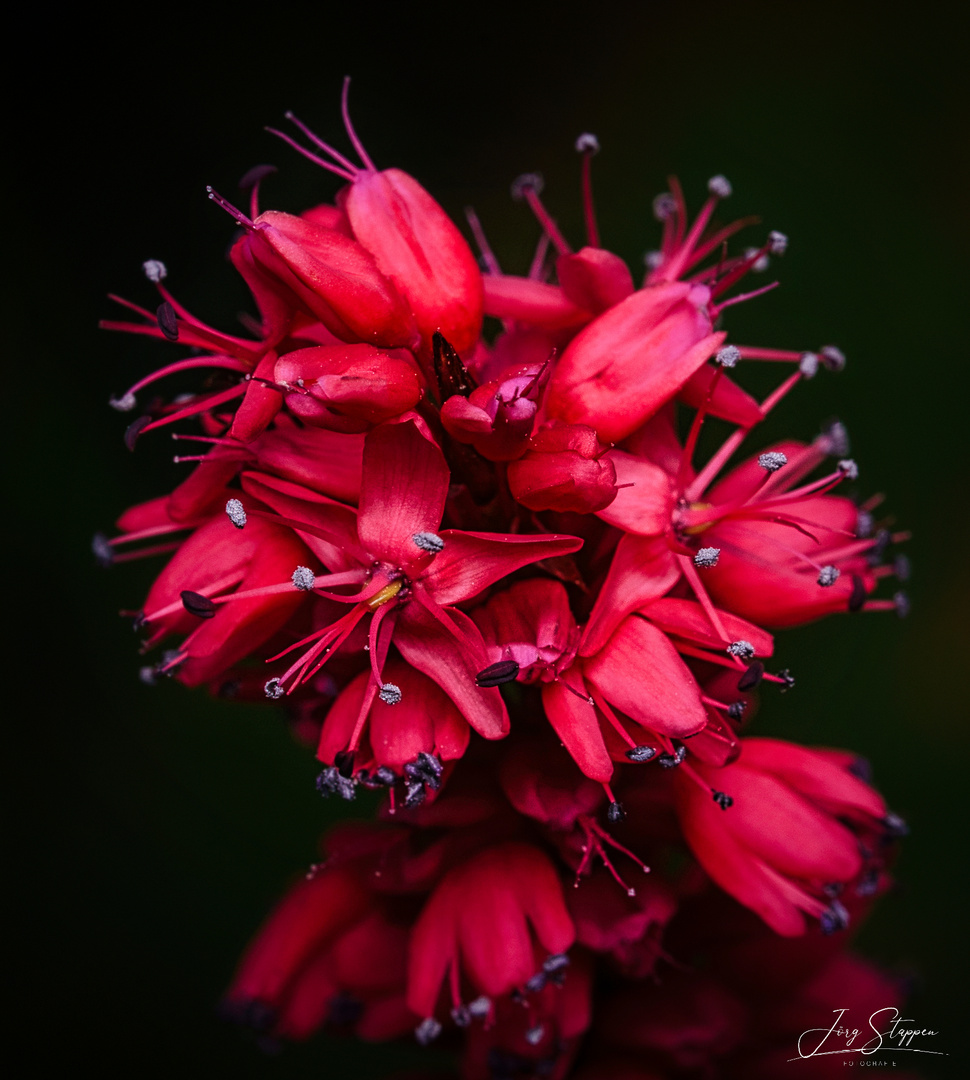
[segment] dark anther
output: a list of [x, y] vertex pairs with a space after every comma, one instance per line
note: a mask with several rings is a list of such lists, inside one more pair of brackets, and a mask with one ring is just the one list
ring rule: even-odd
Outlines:
[[752, 689], [760, 684], [765, 672], [765, 668], [763, 662], [755, 660], [750, 664], [745, 672], [738, 681], [737, 688], [739, 692], [744, 692]]
[[104, 568], [108, 568], [113, 564], [114, 558], [113, 549], [104, 534], [100, 533], [96, 533], [93, 537], [91, 547], [96, 560], [99, 565]]
[[434, 369], [440, 389], [442, 402], [455, 395], [468, 397], [477, 385], [455, 349], [440, 332], [436, 331], [432, 337]]
[[412, 783], [424, 783], [432, 790], [436, 790], [440, 787], [443, 768], [441, 761], [432, 755], [425, 752], [420, 752], [414, 761], [405, 764], [404, 769], [405, 774]]
[[852, 573], [852, 589], [847, 604], [847, 608], [849, 612], [858, 612], [862, 608], [866, 598], [866, 594], [865, 583], [860, 575]]
[[839, 896], [843, 891], [845, 885], [841, 882], [832, 882], [824, 885], [823, 887], [823, 891], [827, 897], [832, 898]]
[[674, 753], [661, 753], [657, 759], [661, 767], [666, 768], [672, 768], [680, 765], [685, 759], [687, 751], [685, 746], [678, 746]]
[[726, 811], [729, 807], [733, 805], [733, 798], [725, 793], [720, 791], [712, 790], [712, 794], [713, 800], [721, 809]]
[[865, 872], [854, 890], [856, 895], [862, 897], [866, 897], [874, 895], [878, 892], [880, 876], [879, 871], [874, 868], [869, 868]]
[[328, 1022], [335, 1025], [347, 1025], [355, 1023], [359, 1020], [363, 1012], [364, 1007], [362, 1003], [346, 994], [341, 992], [334, 996], [329, 1002], [327, 1016]]
[[557, 953], [547, 957], [543, 964], [543, 970], [548, 976], [564, 970], [570, 965], [570, 961], [569, 956], [565, 953]]
[[833, 899], [830, 905], [820, 916], [820, 922], [822, 933], [828, 935], [847, 928], [849, 924], [849, 913], [839, 900]]
[[609, 804], [607, 811], [607, 818], [610, 823], [617, 823], [623, 821], [627, 815], [620, 803], [614, 801]]
[[730, 704], [727, 710], [728, 716], [734, 720], [741, 720], [748, 705], [747, 701], [739, 700]]
[[891, 540], [891, 535], [887, 529], [880, 529], [876, 534], [873, 545], [869, 551], [867, 558], [871, 566], [877, 566], [881, 563], [890, 544]]
[[248, 170], [240, 180], [238, 186], [241, 190], [246, 191], [253, 187], [267, 176], [278, 172], [277, 167], [267, 164], [262, 164], [254, 166]]
[[784, 693], [794, 688], [796, 681], [789, 669], [785, 668], [778, 672], [778, 677], [783, 680], [783, 685], [780, 692]]
[[425, 801], [426, 795], [424, 786], [420, 781], [407, 784], [404, 804], [406, 808], [411, 809], [418, 807]]
[[156, 313], [157, 323], [164, 337], [170, 341], [174, 342], [178, 340], [179, 333], [175, 310], [168, 301], [164, 301], [157, 309]]
[[525, 984], [525, 990], [532, 992], [540, 992], [545, 986], [547, 981], [547, 977], [545, 973], [540, 971], [529, 978]]
[[190, 590], [183, 590], [180, 595], [183, 606], [188, 613], [198, 618], [207, 619], [214, 617], [216, 613], [216, 606], [208, 597]]
[[872, 768], [870, 762], [866, 759], [861, 757], [857, 757], [848, 765], [848, 770], [852, 775], [866, 783], [871, 783], [872, 779]]
[[354, 754], [352, 751], [345, 750], [337, 753], [334, 759], [334, 763], [340, 775], [345, 778], [350, 778], [353, 776]]
[[394, 785], [397, 780], [397, 776], [391, 769], [386, 766], [379, 766], [371, 775], [371, 780], [379, 784], [390, 787]]
[[655, 756], [657, 752], [656, 748], [645, 745], [640, 745], [630, 749], [625, 752], [625, 756], [632, 762], [639, 763], [650, 761]]
[[895, 837], [904, 837], [909, 835], [909, 828], [904, 820], [898, 815], [890, 811], [883, 820], [883, 824], [889, 834]]
[[326, 797], [337, 795], [345, 800], [353, 800], [356, 795], [356, 788], [353, 780], [341, 776], [336, 767], [328, 767], [319, 774], [316, 780], [316, 787], [321, 796]]
[[498, 662], [488, 666], [476, 675], [476, 684], [480, 687], [494, 687], [515, 680], [519, 674], [520, 668], [519, 664], [512, 660]]
[[450, 1014], [453, 1021], [458, 1028], [465, 1028], [470, 1024], [472, 1019], [472, 1015], [469, 1009], [464, 1005], [459, 1004], [452, 1009]]
[[146, 426], [152, 422], [152, 417], [149, 415], [143, 415], [132, 422], [127, 427], [124, 434], [124, 441], [125, 445], [129, 451], [134, 451], [136, 442], [141, 432]]
[[894, 573], [897, 579], [902, 582], [908, 581], [911, 575], [911, 564], [909, 559], [905, 554], [900, 554], [894, 559], [893, 566]]

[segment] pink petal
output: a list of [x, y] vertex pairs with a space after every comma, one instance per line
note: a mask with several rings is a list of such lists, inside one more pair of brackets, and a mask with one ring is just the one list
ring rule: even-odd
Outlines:
[[615, 467], [617, 491], [613, 502], [596, 515], [602, 520], [625, 531], [647, 536], [655, 536], [664, 533], [669, 526], [674, 505], [673, 485], [667, 473], [651, 462], [619, 450], [614, 450], [607, 455]]
[[[542, 691], [543, 704], [548, 720], [583, 773], [591, 779], [604, 783], [609, 781], [613, 773], [613, 763], [606, 748], [595, 707], [582, 698], [570, 692], [561, 681], [544, 684]], [[581, 677], [568, 672], [564, 677], [581, 693], [586, 693]]]

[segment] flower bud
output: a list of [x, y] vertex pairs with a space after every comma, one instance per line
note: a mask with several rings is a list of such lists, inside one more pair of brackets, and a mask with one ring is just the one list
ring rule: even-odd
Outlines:
[[533, 510], [553, 510], [561, 512], [594, 513], [607, 507], [616, 496], [616, 473], [613, 463], [605, 455], [607, 448], [597, 438], [591, 427], [554, 421], [540, 430], [530, 441], [530, 448], [524, 456], [508, 466], [508, 481], [512, 494], [520, 503]]

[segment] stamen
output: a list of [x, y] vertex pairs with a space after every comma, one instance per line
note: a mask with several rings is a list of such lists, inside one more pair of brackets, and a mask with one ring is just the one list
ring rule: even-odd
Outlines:
[[254, 228], [253, 221], [217, 192], [211, 185], [207, 185], [206, 189], [209, 199], [233, 217], [239, 224], [248, 229]]
[[663, 264], [665, 257], [662, 251], [652, 250], [645, 253], [643, 258], [644, 264], [648, 271], [653, 271], [659, 269]]
[[527, 1042], [534, 1046], [540, 1043], [546, 1030], [542, 1024], [539, 1024], [526, 1031], [524, 1037]]
[[698, 550], [694, 556], [693, 561], [695, 566], [699, 568], [714, 568], [718, 563], [720, 552], [720, 548], [714, 547], [703, 547]]
[[737, 688], [739, 692], [744, 692], [752, 689], [760, 683], [764, 676], [765, 672], [765, 668], [763, 663], [756, 660], [749, 665], [745, 672], [738, 681]]
[[128, 450], [133, 452], [138, 438], [143, 431], [152, 423], [152, 417], [146, 414], [138, 418], [127, 426], [124, 435], [124, 443]]
[[599, 152], [600, 146], [598, 139], [593, 133], [583, 133], [576, 139], [575, 146], [575, 150], [579, 153], [584, 153], [595, 154]]
[[298, 566], [294, 571], [291, 579], [294, 586], [298, 589], [304, 591], [311, 591], [315, 586], [316, 576], [312, 570], [305, 566]]
[[893, 602], [896, 613], [899, 618], [904, 618], [908, 616], [910, 612], [910, 603], [907, 593], [900, 591], [893, 595]]
[[512, 198], [516, 201], [522, 201], [526, 196], [526, 192], [530, 191], [536, 194], [540, 194], [544, 187], [544, 179], [539, 172], [521, 174], [512, 182], [510, 190]]
[[794, 688], [796, 684], [795, 678], [792, 674], [789, 669], [786, 668], [779, 671], [775, 678], [782, 681], [784, 684], [780, 692], [784, 693]]
[[441, 1032], [442, 1026], [434, 1017], [427, 1017], [415, 1029], [415, 1037], [418, 1043], [422, 1046], [427, 1046], [437, 1038]]
[[820, 352], [823, 365], [829, 370], [835, 372], [840, 372], [845, 369], [846, 361], [845, 355], [838, 347], [831, 345], [821, 347]]
[[591, 172], [591, 159], [600, 149], [598, 139], [592, 133], [583, 133], [576, 139], [575, 150], [583, 155], [582, 172], [582, 191], [588, 245], [597, 249], [600, 245], [600, 241], [596, 218], [592, 191]]
[[162, 261], [154, 259], [150, 259], [143, 262], [142, 267], [146, 277], [150, 282], [157, 284], [167, 277], [167, 267]]
[[380, 607], [392, 600], [402, 589], [404, 582], [404, 578], [398, 578], [384, 586], [379, 592], [366, 602], [367, 609], [371, 611], [375, 611]]
[[367, 169], [373, 172], [377, 171], [376, 167], [368, 155], [351, 122], [349, 112], [349, 96], [350, 76], [346, 76], [343, 83], [341, 99], [341, 111], [346, 131], [354, 147]]
[[727, 711], [728, 715], [731, 719], [737, 720], [741, 719], [748, 706], [747, 701], [739, 700], [734, 702], [729, 706]]
[[745, 251], [744, 256], [746, 260], [750, 261], [750, 270], [755, 273], [761, 273], [768, 269], [770, 264], [770, 260], [767, 254], [762, 252], [761, 249], [749, 247]]
[[625, 755], [631, 762], [640, 763], [650, 761], [657, 753], [656, 748], [648, 745], [639, 745], [626, 751]]
[[672, 218], [677, 212], [677, 201], [672, 193], [664, 192], [657, 195], [654, 199], [652, 205], [654, 217], [661, 222], [665, 222]]
[[539, 198], [545, 184], [540, 173], [527, 173], [519, 176], [511, 185], [511, 192], [513, 199], [526, 201], [546, 235], [560, 254], [571, 254], [571, 248]]
[[346, 801], [353, 801], [356, 796], [356, 786], [353, 779], [342, 776], [336, 767], [331, 766], [323, 770], [316, 779], [316, 789], [322, 797], [326, 798], [332, 795], [337, 795]]
[[264, 687], [264, 691], [267, 698], [274, 700], [278, 699], [284, 695], [285, 691], [279, 678], [272, 678], [265, 683]]
[[380, 700], [385, 704], [391, 706], [399, 704], [403, 697], [401, 689], [395, 684], [391, 683], [384, 683], [381, 687], [379, 694]]
[[731, 655], [743, 659], [749, 659], [753, 657], [755, 653], [755, 649], [751, 643], [742, 639], [733, 642], [726, 647], [726, 652]]
[[776, 255], [783, 255], [787, 249], [788, 243], [788, 237], [784, 234], [778, 231], [773, 230], [769, 233], [768, 240], [768, 249], [771, 254]]
[[722, 810], [726, 811], [729, 807], [733, 805], [733, 798], [722, 792], [712, 789], [712, 793], [713, 801], [719, 805]]
[[662, 768], [668, 769], [676, 767], [682, 764], [686, 758], [687, 750], [685, 746], [681, 745], [676, 747], [673, 753], [664, 752], [658, 756], [657, 761]]
[[845, 458], [838, 461], [837, 466], [838, 471], [846, 478], [850, 480], [854, 480], [858, 478], [859, 472], [857, 464], [853, 459]]
[[406, 763], [404, 767], [405, 774], [411, 781], [423, 784], [432, 790], [438, 790], [441, 785], [441, 780], [443, 773], [443, 764], [438, 758], [431, 754], [421, 751], [414, 761]]
[[241, 501], [235, 497], [226, 502], [225, 511], [233, 525], [238, 529], [242, 529], [247, 524], [247, 514]]
[[832, 456], [843, 458], [847, 457], [850, 451], [850, 443], [847, 429], [844, 424], [837, 420], [830, 423], [823, 431], [819, 438], [823, 443], [827, 452]]
[[467, 1009], [472, 1017], [478, 1019], [486, 1018], [491, 1011], [492, 1006], [491, 999], [483, 994], [468, 1004]]
[[732, 368], [736, 366], [741, 357], [741, 352], [736, 346], [728, 345], [718, 350], [714, 357], [715, 363], [724, 368]]
[[453, 1021], [458, 1028], [466, 1028], [471, 1022], [472, 1016], [469, 1010], [466, 1006], [460, 1004], [452, 1008], [450, 1015]]
[[760, 467], [771, 473], [775, 472], [788, 463], [787, 455], [779, 451], [769, 451], [761, 454], [758, 459], [758, 463]]
[[507, 660], [497, 662], [485, 668], [476, 675], [476, 685], [485, 688], [494, 687], [515, 680], [519, 674], [520, 668], [519, 664], [513, 660]]
[[872, 535], [874, 528], [874, 518], [872, 514], [865, 510], [860, 509], [857, 514], [856, 529], [856, 535], [860, 538], [867, 538]]
[[709, 179], [707, 186], [711, 195], [722, 199], [730, 197], [733, 189], [727, 178], [720, 174]]
[[833, 899], [830, 905], [820, 914], [820, 922], [821, 930], [824, 935], [829, 935], [847, 928], [850, 921], [849, 913], [842, 903], [838, 899]]
[[909, 835], [909, 828], [904, 820], [897, 814], [889, 811], [886, 815], [882, 823], [887, 830], [892, 836], [903, 837]]
[[444, 548], [445, 544], [441, 537], [434, 533], [430, 532], [419, 532], [414, 534], [411, 539], [417, 547], [429, 553], [434, 554], [440, 553]]
[[119, 398], [113, 397], [109, 398], [109, 405], [116, 410], [120, 412], [129, 412], [135, 407], [137, 402], [134, 394], [129, 391], [124, 394]]
[[619, 823], [625, 819], [626, 814], [622, 806], [619, 802], [615, 801], [609, 804], [607, 811], [607, 818], [610, 823]]
[[819, 359], [816, 353], [810, 352], [806, 352], [801, 355], [799, 363], [799, 369], [802, 375], [807, 379], [813, 378], [817, 373], [819, 365]]
[[180, 595], [183, 606], [187, 612], [201, 619], [209, 619], [214, 617], [216, 613], [216, 605], [207, 597], [197, 592], [189, 590], [183, 590]]
[[101, 567], [108, 568], [114, 563], [114, 552], [110, 543], [103, 533], [96, 533], [92, 539], [91, 548], [96, 560]]
[[831, 587], [839, 579], [840, 575], [839, 569], [831, 565], [825, 565], [820, 569], [817, 579], [819, 586], [824, 587]]
[[570, 964], [569, 956], [565, 953], [552, 954], [543, 962], [543, 971], [548, 975], [552, 975], [561, 971], [568, 967]]
[[500, 276], [502, 273], [500, 265], [489, 244], [483, 228], [477, 215], [472, 207], [466, 207], [464, 212], [470, 228], [480, 251], [482, 264], [489, 274]]

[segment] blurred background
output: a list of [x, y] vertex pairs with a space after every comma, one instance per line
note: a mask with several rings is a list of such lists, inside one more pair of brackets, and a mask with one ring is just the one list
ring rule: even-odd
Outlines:
[[[163, 259], [175, 295], [206, 321], [231, 330], [247, 295], [224, 258], [233, 223], [204, 196], [209, 183], [231, 199], [245, 170], [266, 161], [281, 168], [263, 187], [263, 206], [294, 211], [332, 197], [338, 183], [263, 131], [290, 108], [341, 148], [340, 80], [352, 74], [352, 118], [374, 160], [412, 172], [457, 219], [474, 204], [505, 270], [524, 273], [538, 232], [525, 206], [509, 200], [509, 182], [522, 171], [542, 171], [547, 204], [570, 239], [582, 243], [577, 134], [593, 131], [603, 147], [592, 166], [603, 242], [637, 268], [660, 235], [649, 204], [675, 171], [696, 209], [710, 174], [725, 173], [735, 188], [723, 215], [760, 215], [751, 244], [772, 227], [790, 236], [789, 254], [773, 263], [783, 287], [728, 314], [730, 340], [800, 349], [836, 342], [850, 359], [842, 376], [822, 374], [781, 407], [765, 434], [810, 438], [833, 415], [847, 423], [865, 492], [884, 492], [898, 527], [913, 528], [912, 617], [848, 616], [780, 636], [781, 661], [799, 676], [795, 692], [764, 702], [756, 730], [813, 744], [850, 746], [871, 759], [877, 784], [913, 829], [898, 865], [899, 891], [884, 899], [858, 941], [867, 954], [915, 979], [909, 1017], [937, 1031], [951, 1058], [934, 1059], [925, 1076], [960, 1075], [966, 991], [967, 639], [965, 294], [968, 236], [966, 27], [933, 5], [654, 2], [598, 4], [573, 17], [563, 5], [353, 5], [304, 8], [277, 2], [248, 24], [220, 9], [138, 11], [121, 24], [90, 13], [43, 25], [8, 48], [31, 48], [33, 71], [8, 90], [5, 231], [10, 271], [3, 293], [8, 349], [7, 524], [7, 729], [12, 736], [4, 786], [18, 834], [7, 892], [19, 908], [5, 935], [25, 953], [12, 985], [22, 1009], [15, 1037], [39, 1063], [87, 1063], [149, 1077], [183, 1069], [245, 1077], [319, 1075], [370, 1077], [429, 1060], [427, 1053], [320, 1040], [270, 1058], [216, 1016], [217, 1001], [247, 940], [289, 878], [315, 859], [318, 834], [342, 809], [317, 799], [313, 755], [293, 742], [273, 708], [226, 705], [168, 683], [152, 688], [139, 683], [135, 636], [117, 610], [139, 607], [158, 562], [98, 569], [89, 541], [128, 505], [167, 490], [181, 477], [167, 438], [146, 438], [132, 455], [121, 444], [126, 421], [106, 401], [171, 355], [161, 343], [97, 331], [97, 319], [118, 317], [107, 291], [155, 306], [140, 263]], [[767, 372], [744, 370], [741, 379], [759, 389]]]

